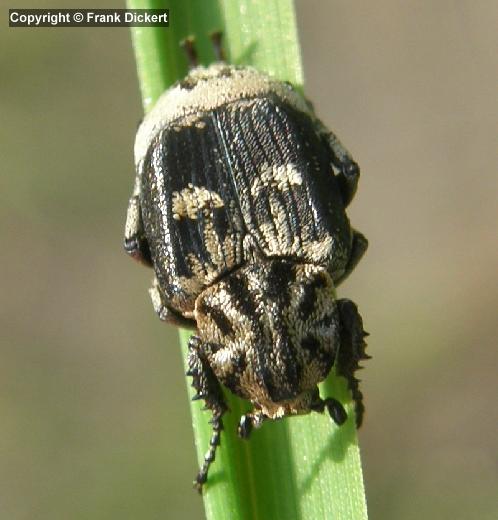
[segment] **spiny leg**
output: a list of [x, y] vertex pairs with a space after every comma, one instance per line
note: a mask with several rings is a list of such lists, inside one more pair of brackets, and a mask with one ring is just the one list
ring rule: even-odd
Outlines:
[[161, 320], [179, 327], [191, 329], [196, 329], [196, 323], [194, 319], [189, 319], [184, 317], [179, 313], [171, 309], [168, 305], [161, 290], [160, 285], [156, 277], [154, 277], [153, 286], [149, 289], [149, 293], [155, 311]]
[[353, 229], [352, 245], [351, 249], [351, 253], [343, 274], [335, 281], [335, 285], [337, 286], [345, 280], [354, 269], [361, 259], [366, 251], [368, 247], [368, 241], [364, 235], [356, 230]]
[[139, 197], [140, 191], [140, 181], [137, 175], [132, 196], [129, 201], [127, 212], [125, 228], [124, 245], [125, 251], [133, 258], [149, 267], [152, 267], [152, 262], [150, 250], [148, 242], [146, 238], [141, 212]]
[[213, 45], [216, 61], [225, 62], [225, 56], [224, 51], [222, 45], [222, 31], [215, 31], [210, 34], [210, 37]]
[[360, 360], [371, 358], [365, 352], [366, 343], [364, 339], [368, 334], [363, 329], [363, 322], [356, 305], [351, 301], [347, 299], [341, 299], [337, 301], [340, 318], [340, 337], [341, 341], [337, 357], [337, 373], [347, 379], [349, 389], [351, 390], [353, 399], [355, 403], [356, 421], [357, 428], [361, 426], [364, 411], [363, 396], [359, 388], [359, 380], [355, 376], [355, 371], [361, 368], [359, 364]]
[[206, 482], [209, 468], [211, 464], [215, 459], [216, 449], [220, 442], [220, 435], [223, 428], [222, 417], [227, 409], [220, 384], [208, 363], [203, 356], [202, 350], [203, 345], [199, 337], [192, 336], [189, 341], [188, 347], [189, 351], [188, 358], [188, 364], [189, 368], [187, 375], [192, 376], [192, 386], [197, 392], [192, 400], [204, 399], [205, 403], [207, 409], [211, 410], [212, 414], [211, 424], [213, 429], [209, 448], [205, 455], [203, 463], [194, 481], [194, 485], [199, 492], [202, 492], [202, 486]]
[[195, 39], [191, 36], [181, 41], [180, 44], [186, 53], [189, 64], [189, 69], [193, 69], [199, 65], [198, 59], [198, 55], [195, 46]]

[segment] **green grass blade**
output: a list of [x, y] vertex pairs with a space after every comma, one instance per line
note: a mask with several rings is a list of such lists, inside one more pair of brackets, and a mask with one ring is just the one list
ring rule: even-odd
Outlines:
[[[314, 519], [362, 520], [367, 518], [360, 457], [350, 397], [343, 379], [334, 378], [333, 373], [321, 387], [321, 395], [333, 395], [345, 405], [350, 419], [339, 429], [327, 416], [315, 414], [267, 423], [259, 430], [254, 432], [249, 442], [239, 440], [235, 434], [238, 418], [249, 408], [249, 404], [227, 395], [231, 412], [225, 417], [225, 431], [204, 492], [204, 502], [208, 520], [271, 519]], [[230, 63], [249, 64], [302, 87], [303, 80], [293, 3], [289, 0], [207, 0], [129, 1], [128, 8], [170, 8], [170, 28], [133, 28], [132, 33], [144, 108], [148, 112], [164, 89], [187, 72], [187, 62], [178, 42], [189, 34], [195, 36], [201, 63], [208, 63], [214, 59], [208, 34], [220, 28], [224, 34], [224, 45]], [[209, 413], [201, 411], [202, 404], [194, 402], [191, 406], [198, 458], [201, 462], [210, 440]], [[181, 339], [184, 359], [189, 333], [182, 330]]]

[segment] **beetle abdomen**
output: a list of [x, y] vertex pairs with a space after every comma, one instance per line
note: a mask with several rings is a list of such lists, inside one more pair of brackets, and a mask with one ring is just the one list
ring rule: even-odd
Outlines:
[[149, 244], [162, 289], [178, 311], [191, 312], [197, 295], [215, 280], [246, 261], [242, 245], [245, 234], [250, 233], [266, 256], [290, 257], [303, 262], [329, 267], [331, 271], [339, 270], [346, 264], [350, 251], [350, 229], [330, 162], [329, 152], [314, 128], [312, 117], [270, 97], [235, 101], [192, 117], [178, 119], [164, 128], [151, 144], [143, 165], [142, 208], [147, 235], [156, 239]]

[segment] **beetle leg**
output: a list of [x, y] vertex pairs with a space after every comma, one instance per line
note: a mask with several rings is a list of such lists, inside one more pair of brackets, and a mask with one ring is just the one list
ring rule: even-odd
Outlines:
[[248, 439], [254, 427], [255, 428], [260, 428], [265, 418], [264, 414], [258, 410], [241, 416], [238, 427], [237, 432], [239, 437], [244, 439]]
[[185, 328], [192, 329], [196, 329], [196, 323], [194, 319], [185, 318], [179, 313], [171, 309], [164, 300], [164, 297], [160, 289], [159, 283], [156, 277], [154, 277], [153, 285], [149, 290], [150, 295], [155, 312], [156, 312], [161, 320], [174, 325]]
[[149, 267], [152, 267], [152, 262], [149, 245], [146, 238], [141, 212], [139, 197], [140, 190], [139, 185], [139, 177], [137, 176], [133, 193], [129, 201], [126, 218], [124, 242], [124, 248], [126, 252], [136, 260], [144, 264]]
[[353, 229], [353, 233], [352, 242], [351, 252], [343, 274], [335, 281], [335, 285], [337, 286], [345, 280], [354, 269], [361, 259], [366, 251], [368, 247], [368, 241], [364, 235], [356, 230]]
[[220, 436], [223, 429], [222, 417], [227, 409], [220, 384], [204, 356], [202, 351], [203, 347], [201, 340], [196, 336], [192, 336], [189, 341], [188, 347], [189, 351], [188, 356], [188, 364], [189, 368], [187, 375], [192, 376], [193, 381], [192, 386], [197, 392], [192, 400], [204, 399], [206, 408], [212, 411], [212, 418], [210, 421], [213, 429], [209, 448], [205, 455], [203, 463], [194, 481], [194, 485], [199, 492], [202, 492], [202, 486], [206, 481], [209, 468], [211, 464], [215, 459], [216, 449], [220, 442]]
[[222, 42], [222, 31], [215, 31], [210, 34], [210, 37], [213, 45], [216, 61], [222, 62], [226, 62]]
[[355, 403], [356, 421], [357, 428], [361, 425], [364, 411], [363, 396], [359, 388], [359, 380], [354, 375], [355, 371], [361, 368], [359, 364], [360, 360], [371, 358], [365, 352], [366, 343], [364, 339], [368, 334], [363, 329], [363, 322], [356, 305], [351, 301], [347, 299], [339, 299], [337, 302], [340, 318], [340, 345], [337, 356], [336, 365], [337, 374], [344, 377], [348, 380], [348, 386], [352, 393], [352, 396]]
[[337, 178], [343, 201], [344, 207], [347, 207], [355, 195], [360, 174], [360, 170], [358, 165], [347, 150], [332, 132], [327, 133], [328, 143], [332, 158], [331, 157], [332, 163], [338, 170]]
[[181, 47], [183, 48], [186, 54], [189, 64], [189, 69], [191, 70], [195, 68], [199, 65], [198, 56], [195, 44], [195, 40], [193, 36], [188, 36], [180, 42]]
[[316, 396], [316, 400], [311, 404], [311, 410], [321, 413], [323, 413], [326, 408], [331, 418], [336, 424], [340, 426], [345, 422], [347, 418], [347, 414], [343, 406], [339, 401], [335, 399], [330, 397], [325, 399], [320, 399], [317, 388]]

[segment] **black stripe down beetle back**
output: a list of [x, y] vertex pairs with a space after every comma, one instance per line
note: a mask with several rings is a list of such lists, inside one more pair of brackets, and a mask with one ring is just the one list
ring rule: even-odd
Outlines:
[[347, 379], [355, 403], [356, 421], [360, 426], [364, 409], [355, 371], [366, 356], [362, 320], [354, 303], [346, 299], [336, 299], [335, 288], [350, 274], [368, 247], [366, 238], [350, 226], [345, 210], [355, 194], [360, 169], [336, 137], [317, 119], [309, 102], [291, 84], [279, 81], [250, 67], [231, 66], [223, 62], [218, 34], [214, 40], [218, 61], [207, 67], [198, 66], [192, 40], [185, 45], [192, 66], [188, 75], [165, 92], [141, 124], [135, 140], [136, 183], [128, 208], [125, 233], [125, 249], [132, 257], [153, 268], [155, 276], [150, 293], [154, 307], [161, 320], [196, 330], [189, 342], [188, 372], [198, 396], [212, 413], [213, 434], [205, 459], [194, 483], [201, 491], [220, 440], [223, 415], [227, 410], [222, 387], [251, 402], [254, 409], [239, 419], [238, 436], [246, 438], [264, 422], [293, 415], [327, 411], [338, 426], [347, 419], [343, 406], [331, 396], [321, 399], [317, 386], [335, 365], [338, 373]]

